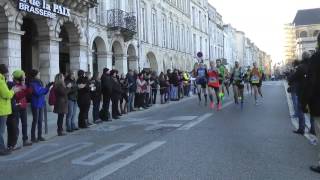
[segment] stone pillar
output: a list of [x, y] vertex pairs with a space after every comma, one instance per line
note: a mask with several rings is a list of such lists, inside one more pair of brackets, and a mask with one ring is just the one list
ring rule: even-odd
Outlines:
[[[98, 52], [98, 70], [101, 74], [102, 73], [104, 68], [106, 68], [106, 67], [110, 69], [111, 66], [112, 68], [112, 60], [113, 59], [109, 60], [108, 57], [108, 56], [107, 52]], [[111, 64], [110, 66], [108, 65]], [[111, 55], [111, 59], [112, 57]], [[110, 60], [110, 63], [109, 62]]]
[[23, 31], [11, 30], [8, 31], [10, 32], [0, 32], [0, 64], [6, 64], [9, 70], [9, 72], [11, 75], [13, 71], [17, 69], [21, 69], [21, 37], [24, 33]]
[[127, 65], [127, 56], [122, 55], [124, 54], [118, 54], [120, 55], [115, 55], [115, 67], [119, 72], [119, 74], [123, 73], [126, 74], [128, 70]]
[[78, 44], [78, 43], [76, 44], [71, 44], [70, 47], [70, 70], [74, 70], [77, 71], [81, 69], [81, 70], [88, 71], [88, 65], [87, 46], [82, 44]]
[[138, 57], [136, 56], [128, 56], [127, 60], [129, 65], [128, 69], [134, 70], [138, 70]]
[[107, 60], [107, 67], [108, 69], [112, 69], [113, 68], [112, 61], [112, 56], [113, 58], [112, 52], [107, 52], [107, 56], [106, 54]]
[[62, 39], [52, 38], [49, 39], [45, 38], [39, 38], [38, 43], [39, 41], [39, 68], [41, 76], [41, 80], [45, 83], [54, 81], [55, 75], [59, 73], [59, 43]]

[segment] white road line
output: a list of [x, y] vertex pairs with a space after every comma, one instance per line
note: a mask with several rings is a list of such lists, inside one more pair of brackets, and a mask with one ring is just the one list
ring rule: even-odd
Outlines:
[[117, 161], [103, 167], [102, 168], [95, 171], [80, 179], [81, 180], [99, 180], [108, 176], [120, 169], [128, 165], [134, 161], [142, 157], [152, 151], [158, 148], [167, 142], [163, 141], [160, 141], [162, 142], [155, 141], [157, 142], [153, 142], [133, 152], [131, 156], [126, 157], [125, 159], [121, 159]]
[[82, 143], [78, 144], [78, 146], [70, 150], [57, 155], [49, 158], [40, 162], [44, 163], [48, 163], [60, 158], [61, 158], [68, 155], [81, 150], [86, 148], [94, 144], [92, 143]]
[[92, 143], [88, 143], [84, 142], [85, 143], [78, 143], [69, 145], [50, 152], [43, 154], [31, 159], [30, 159], [25, 162], [30, 162], [28, 163], [34, 162], [38, 160], [43, 159], [47, 157], [49, 157], [55, 154], [58, 154], [59, 157], [59, 153], [64, 153], [64, 154], [69, 152], [71, 148], [71, 151], [73, 151], [73, 149], [77, 149], [77, 146], [83, 147], [81, 146], [85, 145], [87, 146], [88, 144], [92, 145]]
[[77, 165], [82, 165], [93, 166], [98, 164], [120, 153], [136, 145], [137, 144], [129, 143], [121, 143], [117, 144], [109, 145], [100, 149], [95, 152], [89, 154], [83, 157], [82, 157], [72, 160], [72, 164]]
[[177, 128], [182, 126], [182, 124], [156, 124], [158, 125], [149, 126], [145, 128], [145, 131], [150, 131], [159, 129], [167, 127], [170, 128]]
[[208, 118], [214, 114], [212, 113], [207, 113], [203, 115], [196, 119], [196, 120], [186, 124], [179, 128], [177, 129], [180, 130], [188, 130], [195, 126], [196, 125], [200, 123]]
[[172, 117], [168, 120], [181, 121], [190, 121], [195, 119], [196, 118], [198, 117], [196, 116], [174, 116], [176, 117]]
[[92, 129], [89, 130], [93, 131], [106, 132], [111, 132], [122, 128], [129, 127], [126, 125], [106, 125], [102, 126], [98, 126]]
[[12, 155], [15, 157], [3, 159], [0, 159], [0, 161], [13, 161], [22, 159], [31, 154], [42, 148], [47, 146], [49, 147], [53, 147], [58, 146], [58, 144], [54, 144], [50, 143], [52, 144], [42, 144], [35, 146], [31, 147], [33, 148], [28, 151], [25, 151], [25, 152], [18, 155], [14, 154], [16, 155]]

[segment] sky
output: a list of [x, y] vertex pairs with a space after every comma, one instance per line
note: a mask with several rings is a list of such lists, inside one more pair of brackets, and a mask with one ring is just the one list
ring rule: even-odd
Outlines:
[[225, 24], [230, 24], [238, 30], [245, 32], [246, 36], [252, 40], [260, 49], [271, 55], [273, 62], [279, 62], [283, 60], [284, 56], [284, 24], [292, 22], [298, 10], [301, 9], [320, 8], [320, 0], [209, 0], [209, 3], [215, 7], [222, 16]]

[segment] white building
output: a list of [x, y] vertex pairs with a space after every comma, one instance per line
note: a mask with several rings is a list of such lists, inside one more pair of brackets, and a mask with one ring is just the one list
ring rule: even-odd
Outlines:
[[203, 54], [203, 59], [205, 63], [208, 63], [209, 59], [209, 46], [208, 25], [208, 4], [207, 0], [191, 0], [190, 6], [191, 14], [191, 26], [192, 26], [191, 30], [192, 36], [191, 40], [192, 48], [192, 54], [194, 58], [194, 62], [196, 62], [196, 56], [198, 52], [202, 52]]
[[245, 50], [245, 33], [241, 31], [236, 31], [236, 50], [237, 54], [236, 61], [238, 61], [242, 67], [243, 64], [244, 66]]
[[224, 33], [225, 37], [224, 40], [224, 58], [226, 59], [229, 68], [233, 67], [235, 62], [237, 59], [236, 42], [236, 29], [234, 29], [229, 23], [228, 25], [224, 25]]

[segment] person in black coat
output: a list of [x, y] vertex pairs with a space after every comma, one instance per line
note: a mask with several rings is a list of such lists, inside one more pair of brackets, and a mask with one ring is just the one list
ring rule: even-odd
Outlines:
[[116, 70], [111, 70], [110, 75], [112, 79], [112, 93], [111, 97], [112, 105], [112, 118], [115, 119], [119, 119], [119, 116], [121, 116], [121, 114], [119, 110], [119, 103], [122, 93], [121, 86], [118, 79], [118, 71]]
[[100, 113], [100, 117], [102, 121], [108, 121], [110, 117], [109, 116], [109, 108], [111, 99], [112, 91], [112, 79], [110, 75], [110, 72], [108, 68], [104, 68], [103, 71], [103, 73], [101, 77], [101, 90], [103, 98], [103, 105], [102, 109]]
[[[317, 49], [315, 53], [311, 58], [309, 68], [309, 74], [308, 72], [309, 80], [309, 85], [310, 91], [308, 91], [306, 95], [308, 96], [308, 104], [310, 111], [310, 116], [314, 118], [315, 122], [315, 126], [316, 134], [319, 141], [320, 137], [320, 33], [318, 36]], [[320, 173], [320, 159], [318, 159], [318, 161], [317, 165], [311, 166], [310, 169], [315, 172]], [[319, 154], [318, 158], [320, 158], [320, 148], [317, 149]], [[319, 147], [319, 143], [318, 146]]]
[[78, 78], [77, 82], [78, 88], [78, 96], [77, 101], [80, 111], [79, 110], [78, 124], [79, 128], [88, 128], [88, 114], [90, 107], [91, 98], [90, 93], [90, 86], [88, 78], [85, 76], [85, 72], [83, 70], [79, 70], [78, 73]]
[[99, 77], [99, 73], [94, 73], [93, 77], [92, 78], [90, 83], [93, 84], [93, 87], [91, 87], [91, 97], [93, 104], [93, 108], [92, 112], [93, 118], [93, 122], [96, 123], [100, 119], [99, 114], [101, 99], [102, 98], [101, 91], [101, 83]]
[[128, 82], [128, 94], [129, 92], [128, 101], [128, 112], [135, 111], [133, 107], [133, 103], [134, 99], [137, 86], [136, 85], [136, 78], [133, 71], [131, 70], [129, 70], [128, 75], [127, 73], [126, 78]]

